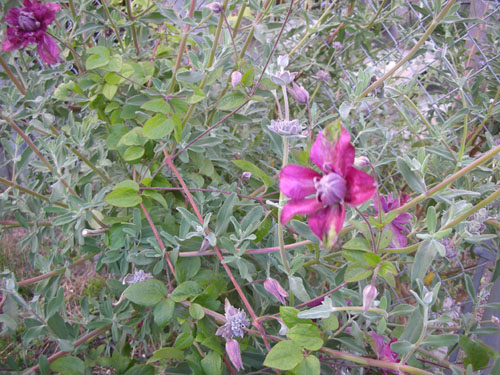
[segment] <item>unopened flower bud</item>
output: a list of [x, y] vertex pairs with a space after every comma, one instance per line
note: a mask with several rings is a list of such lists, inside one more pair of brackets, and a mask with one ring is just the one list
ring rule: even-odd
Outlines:
[[289, 89], [289, 93], [296, 99], [299, 104], [307, 104], [309, 100], [309, 95], [307, 91], [301, 86], [299, 86], [294, 82], [292, 82], [293, 88], [294, 89]]
[[240, 83], [242, 78], [242, 74], [238, 71], [234, 71], [231, 75], [231, 82], [234, 89], [239, 83]]
[[363, 311], [365, 314], [378, 294], [378, 292], [376, 288], [370, 284], [366, 286], [363, 290]]
[[355, 158], [354, 162], [354, 166], [355, 166], [358, 168], [362, 168], [366, 167], [370, 165], [370, 162], [368, 158], [364, 156], [360, 156], [360, 157]]
[[288, 55], [282, 55], [277, 58], [277, 63], [279, 67], [283, 70], [288, 66], [289, 62], [289, 60]]
[[288, 328], [283, 322], [279, 321], [280, 325], [279, 335], [282, 336], [286, 336], [287, 332], [288, 332]]
[[491, 318], [492, 323], [497, 324], [495, 325], [500, 325], [500, 319], [496, 316], [493, 315]]
[[288, 293], [282, 288], [278, 281], [272, 278], [267, 278], [264, 282], [264, 288], [269, 292], [275, 296], [282, 304], [286, 304], [285, 297], [288, 297]]
[[332, 45], [333, 48], [339, 50], [343, 48], [343, 45], [339, 42], [333, 42]]
[[247, 171], [246, 171], [242, 173], [241, 178], [242, 181], [246, 181], [250, 179], [252, 175], [252, 173]]
[[221, 12], [222, 12], [223, 9], [221, 4], [217, 2], [214, 2], [206, 5], [204, 5], [204, 8], [206, 8], [210, 10], [214, 13], [217, 14]]
[[290, 71], [287, 70], [276, 73], [277, 74], [272, 74], [270, 78], [272, 82], [280, 86], [285, 86], [293, 81], [296, 75], [296, 73], [288, 72]]
[[329, 73], [328, 72], [324, 70], [321, 70], [317, 72], [316, 77], [317, 78], [322, 81], [324, 82], [328, 82], [330, 79], [331, 78]]
[[428, 305], [432, 303], [433, 297], [433, 293], [431, 291], [427, 291], [429, 292], [426, 292], [423, 298], [423, 302]]
[[244, 368], [242, 362], [240, 349], [239, 342], [233, 339], [231, 339], [226, 342], [225, 349], [226, 347], [226, 352], [231, 362], [236, 369], [238, 371]]

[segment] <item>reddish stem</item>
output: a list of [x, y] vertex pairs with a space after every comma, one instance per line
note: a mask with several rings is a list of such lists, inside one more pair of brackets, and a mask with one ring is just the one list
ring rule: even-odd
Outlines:
[[[258, 318], [246, 297], [240, 286], [233, 275], [228, 265], [222, 262], [223, 258], [221, 251], [217, 246], [214, 246], [215, 252], [227, 274], [233, 284], [250, 315], [253, 321], [253, 325], [257, 328], [262, 337], [267, 350], [271, 348], [266, 335], [261, 325], [258, 321]], [[174, 165], [171, 157], [164, 148], [163, 152], [165, 156], [165, 163], [172, 171], [181, 185], [187, 198], [201, 225], [204, 225], [204, 221], [190, 192], [182, 177]], [[208, 229], [205, 233], [209, 234]]]

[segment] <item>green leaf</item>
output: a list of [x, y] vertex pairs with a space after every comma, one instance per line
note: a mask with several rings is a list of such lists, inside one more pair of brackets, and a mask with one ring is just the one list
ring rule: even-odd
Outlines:
[[313, 355], [310, 355], [305, 358], [302, 361], [293, 371], [293, 375], [320, 375], [320, 362], [318, 358]]
[[114, 190], [108, 194], [104, 199], [105, 202], [114, 206], [121, 207], [133, 207], [142, 202], [142, 198], [139, 196], [137, 191], [131, 188], [120, 188]]
[[266, 186], [266, 188], [268, 188], [273, 185], [273, 179], [269, 176], [262, 170], [261, 169], [250, 162], [245, 160], [233, 160], [233, 162], [236, 166], [245, 171], [251, 172], [253, 176], [254, 176], [260, 179]]
[[286, 306], [280, 306], [280, 316], [281, 318], [288, 328], [290, 328], [296, 325], [297, 324], [303, 324], [305, 321], [297, 316], [299, 312], [299, 310], [292, 307]]
[[291, 290], [296, 297], [303, 302], [309, 301], [311, 299], [306, 290], [303, 284], [303, 279], [297, 276], [289, 276], [289, 285]]
[[266, 357], [264, 361], [264, 366], [275, 368], [281, 370], [292, 370], [301, 362], [303, 357], [301, 348], [293, 342], [288, 340], [286, 341], [282, 341], [275, 345], [269, 352]]
[[236, 91], [237, 92], [232, 92], [224, 96], [220, 101], [217, 108], [220, 110], [233, 110], [238, 107], [245, 103], [246, 99], [246, 97], [243, 93]]
[[426, 188], [424, 183], [420, 177], [416, 173], [411, 170], [406, 161], [402, 158], [398, 158], [397, 161], [398, 168], [411, 189], [419, 193], [425, 193]]
[[105, 69], [109, 71], [116, 72], [120, 72], [122, 68], [122, 57], [119, 55], [113, 55], [110, 59]]
[[317, 327], [313, 325], [307, 324], [300, 324], [293, 327], [287, 332], [287, 336], [298, 345], [308, 350], [319, 350], [323, 345], [323, 341], [321, 337], [321, 333]]
[[142, 364], [137, 364], [133, 366], [133, 367], [126, 371], [124, 375], [154, 375], [155, 371], [154, 372], [154, 367], [148, 365]]
[[177, 73], [176, 77], [179, 82], [194, 83], [201, 81], [203, 78], [203, 74], [199, 72], [192, 70], [189, 70]]
[[367, 269], [367, 266], [363, 264], [358, 263], [354, 263], [349, 265], [346, 269], [344, 276], [344, 280], [347, 282], [354, 282], [363, 280], [370, 276], [372, 274], [372, 270], [371, 269]]
[[225, 232], [226, 230], [233, 212], [233, 208], [238, 200], [236, 193], [231, 193], [226, 199], [224, 203], [218, 213], [215, 230], [215, 234], [218, 235]]
[[443, 346], [450, 347], [456, 344], [458, 341], [459, 336], [455, 334], [441, 334], [437, 335], [427, 335], [421, 345], [425, 345], [433, 347], [441, 347]]
[[177, 143], [178, 141], [178, 144], [181, 140], [183, 128], [183, 123], [181, 118], [180, 115], [177, 114], [173, 114], [171, 117], [172, 122], [173, 120], [174, 130], [174, 137]]
[[471, 364], [474, 370], [478, 370], [487, 366], [489, 362], [489, 358], [488, 353], [484, 346], [474, 341], [468, 337], [464, 336], [459, 336], [459, 345], [462, 349], [466, 355], [464, 362], [465, 366]]
[[77, 375], [84, 374], [85, 370], [85, 364], [80, 358], [71, 356], [67, 356], [55, 360], [50, 366], [50, 370], [66, 375]]
[[146, 306], [153, 306], [160, 302], [163, 299], [167, 297], [168, 291], [166, 287], [163, 282], [153, 279], [149, 279], [147, 280], [130, 285], [123, 293], [124, 296], [131, 301], [136, 304]]
[[175, 302], [170, 299], [163, 299], [156, 305], [153, 311], [154, 321], [160, 328], [164, 328], [169, 322], [173, 317], [175, 306]]
[[117, 92], [118, 86], [113, 84], [107, 83], [103, 86], [102, 92], [105, 97], [109, 100], [111, 100]]
[[427, 214], [426, 218], [427, 222], [427, 226], [429, 233], [433, 234], [436, 230], [436, 211], [434, 206], [430, 206], [427, 211]]
[[370, 247], [369, 243], [366, 239], [360, 238], [354, 238], [342, 245], [342, 249], [353, 250], [358, 250], [369, 251]]
[[389, 261], [385, 261], [381, 263], [380, 273], [384, 275], [389, 274], [387, 273], [393, 274], [397, 274], [397, 270], [395, 266], [390, 262]]
[[142, 105], [140, 109], [148, 110], [153, 112], [160, 113], [166, 115], [171, 114], [172, 110], [168, 103], [164, 100], [160, 99], [156, 99], [147, 102]]
[[379, 255], [378, 255], [374, 253], [368, 252], [364, 254], [364, 257], [367, 264], [371, 267], [375, 267], [379, 264], [381, 259]]
[[192, 281], [185, 281], [179, 285], [175, 288], [171, 295], [172, 300], [176, 302], [181, 302], [191, 297], [199, 295], [203, 292], [200, 286], [196, 282]]
[[188, 333], [181, 333], [176, 339], [173, 346], [181, 350], [185, 349], [189, 347], [193, 344], [194, 340], [193, 336]]
[[87, 52], [92, 55], [86, 60], [86, 70], [90, 70], [105, 66], [109, 63], [110, 59], [110, 52], [107, 48], [102, 46], [90, 48]]
[[205, 315], [205, 313], [202, 306], [196, 303], [194, 303], [189, 306], [189, 312], [192, 318], [196, 320], [202, 320]]
[[423, 280], [437, 252], [437, 248], [435, 245], [436, 240], [424, 240], [419, 246], [416, 253], [412, 267], [411, 274], [411, 279], [413, 283], [417, 279]]
[[207, 375], [221, 375], [222, 373], [222, 360], [220, 355], [213, 351], [210, 351], [208, 355], [205, 356], [200, 362], [204, 372]]
[[124, 145], [131, 146], [136, 145], [140, 146], [144, 145], [147, 140], [142, 137], [142, 130], [144, 130], [140, 127], [136, 127], [122, 136], [119, 141], [118, 145]]
[[163, 114], [158, 114], [147, 120], [144, 125], [143, 136], [150, 139], [159, 139], [164, 137], [170, 134], [174, 127], [173, 121]]
[[130, 188], [137, 192], [138, 192], [140, 188], [136, 181], [130, 180], [124, 180], [114, 186], [113, 190], [117, 190], [123, 188]]
[[183, 361], [184, 359], [184, 355], [183, 351], [177, 348], [172, 347], [168, 347], [166, 348], [162, 348], [154, 352], [152, 357], [148, 359], [147, 364], [161, 360], [169, 360], [173, 359], [179, 361]]
[[189, 97], [187, 98], [186, 102], [189, 104], [195, 104], [205, 99], [206, 95], [200, 88], [196, 87], [194, 90], [193, 94]]
[[338, 329], [339, 325], [339, 323], [337, 317], [333, 314], [332, 314], [327, 318], [323, 318], [322, 320], [325, 330], [327, 330], [334, 331]]
[[159, 192], [150, 190], [144, 190], [142, 193], [143, 196], [146, 197], [153, 199], [159, 203], [167, 210], [168, 210], [168, 206], [167, 202], [163, 196]]
[[124, 160], [129, 162], [132, 161], [136, 160], [140, 158], [144, 155], [145, 151], [144, 147], [140, 146], [129, 146], [125, 151], [123, 155]]

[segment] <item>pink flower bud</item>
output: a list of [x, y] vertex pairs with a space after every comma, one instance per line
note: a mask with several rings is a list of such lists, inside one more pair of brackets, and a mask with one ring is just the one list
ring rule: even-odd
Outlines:
[[238, 71], [234, 71], [231, 75], [231, 82], [234, 89], [239, 83], [240, 83], [242, 78], [242, 74]]
[[236, 369], [238, 371], [244, 368], [242, 362], [240, 349], [239, 342], [233, 339], [231, 339], [226, 342], [226, 352], [231, 362]]
[[288, 297], [288, 293], [282, 288], [278, 281], [272, 278], [267, 278], [264, 282], [264, 288], [269, 292], [275, 296], [282, 304], [286, 304], [285, 297]]
[[377, 289], [373, 286], [371, 285], [367, 285], [363, 290], [363, 310], [366, 314], [367, 311], [378, 294], [378, 293]]
[[223, 9], [221, 4], [217, 2], [215, 2], [208, 4], [203, 6], [203, 7], [208, 9], [212, 11], [212, 12], [216, 14], [220, 13]]
[[289, 89], [290, 94], [296, 99], [299, 104], [307, 104], [309, 99], [309, 95], [307, 91], [301, 86], [299, 86], [294, 82], [292, 82], [293, 88], [294, 89]]

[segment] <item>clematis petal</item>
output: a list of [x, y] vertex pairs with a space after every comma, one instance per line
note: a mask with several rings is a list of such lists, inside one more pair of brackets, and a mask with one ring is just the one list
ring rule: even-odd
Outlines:
[[44, 5], [44, 11], [42, 17], [42, 21], [45, 25], [49, 25], [50, 24], [55, 20], [57, 11], [61, 8], [61, 4], [50, 3], [48, 3]]
[[23, 45], [20, 39], [14, 36], [10, 36], [8, 35], [2, 42], [2, 52], [5, 52], [14, 50], [19, 48]]
[[347, 190], [346, 195], [344, 199], [345, 203], [351, 206], [356, 206], [361, 204], [370, 199], [375, 192], [376, 188], [374, 179], [366, 173], [351, 166], [344, 177], [346, 181], [347, 186]]
[[411, 222], [411, 216], [408, 212], [404, 212], [402, 213], [397, 215], [396, 218], [391, 222], [398, 225], [403, 225], [407, 224]]
[[345, 175], [348, 168], [351, 167], [354, 161], [355, 153], [355, 149], [350, 143], [350, 135], [346, 129], [342, 127], [340, 136], [335, 144], [329, 142], [323, 134], [324, 133], [319, 133], [311, 149], [310, 158], [324, 173], [335, 171], [341, 175]]
[[19, 26], [19, 24], [18, 20], [21, 10], [18, 8], [11, 8], [7, 13], [5, 17], [5, 23], [6, 23], [11, 26]]
[[316, 198], [311, 198], [307, 199], [301, 199], [291, 200], [284, 205], [282, 212], [281, 219], [281, 223], [284, 224], [288, 223], [295, 215], [306, 214], [310, 214], [315, 212], [320, 209], [324, 205], [320, 202], [318, 202]]
[[393, 223], [389, 224], [390, 231], [392, 231], [393, 235], [391, 243], [391, 247], [396, 248], [401, 248], [406, 247], [408, 243], [408, 239], [406, 235], [403, 234], [402, 228], [398, 226]]
[[55, 41], [51, 37], [44, 33], [41, 39], [37, 44], [37, 50], [42, 60], [48, 64], [56, 64], [58, 60], [59, 56], [59, 49]]
[[322, 178], [321, 174], [309, 168], [302, 166], [293, 164], [289, 164], [283, 168], [280, 174], [280, 189], [284, 194], [293, 199], [301, 199], [316, 192], [316, 189], [314, 185], [314, 178]]
[[335, 238], [342, 229], [345, 218], [345, 209], [343, 205], [337, 204], [325, 207], [312, 215], [308, 218], [308, 223], [311, 230], [320, 240]]

